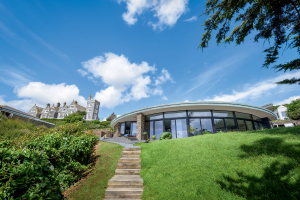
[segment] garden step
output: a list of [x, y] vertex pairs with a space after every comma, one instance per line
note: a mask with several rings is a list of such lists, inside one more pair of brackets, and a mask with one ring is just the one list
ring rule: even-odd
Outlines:
[[141, 152], [141, 150], [131, 151], [127, 151], [123, 150], [122, 153], [123, 154], [140, 154]]
[[123, 151], [141, 151], [141, 148], [123, 148]]
[[118, 163], [117, 165], [117, 169], [141, 169], [141, 165], [136, 163]]
[[108, 188], [143, 188], [143, 179], [139, 176], [141, 175], [116, 175], [111, 179], [109, 180], [108, 184]]
[[116, 169], [115, 174], [118, 175], [138, 175], [140, 174], [140, 170], [142, 169]]
[[106, 199], [121, 198], [141, 198], [143, 192], [143, 188], [107, 188], [106, 192], [105, 193], [105, 197]]
[[141, 162], [140, 158], [129, 158], [123, 157], [125, 158], [120, 158], [118, 161], [118, 163], [140, 163]]
[[139, 158], [139, 154], [123, 154], [122, 153], [121, 158]]

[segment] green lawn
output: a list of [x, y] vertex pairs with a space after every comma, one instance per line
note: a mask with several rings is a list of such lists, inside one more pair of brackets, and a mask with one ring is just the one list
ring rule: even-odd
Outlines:
[[92, 200], [97, 199], [101, 200], [104, 199], [105, 191], [109, 180], [114, 176], [116, 167], [118, 160], [121, 156], [122, 151], [123, 147], [119, 145], [111, 143], [105, 142], [99, 142], [101, 143], [99, 147], [98, 152], [99, 157], [97, 161], [93, 171], [88, 177], [83, 180], [79, 182], [78, 186], [70, 192], [69, 197], [74, 200]]
[[140, 143], [142, 150], [141, 156], [142, 162], [142, 168], [141, 175], [144, 181], [144, 191], [142, 199], [180, 199], [184, 200], [201, 199], [300, 199], [300, 127], [282, 128], [259, 131], [210, 134], [181, 139], [166, 140], [149, 143]]

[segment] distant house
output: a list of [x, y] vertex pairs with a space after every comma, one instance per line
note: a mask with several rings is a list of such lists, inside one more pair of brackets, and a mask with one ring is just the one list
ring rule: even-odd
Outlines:
[[[34, 116], [41, 118], [48, 118], [63, 119], [64, 117], [77, 112], [78, 111], [86, 111], [86, 115], [84, 116], [84, 120], [90, 121], [99, 120], [99, 119], [98, 115], [100, 106], [100, 102], [95, 99], [91, 99], [91, 95], [89, 95], [89, 98], [87, 102], [87, 108], [84, 107], [78, 104], [78, 102], [73, 100], [71, 104], [68, 107], [65, 101], [64, 104], [61, 108], [59, 103], [58, 101], [57, 106], [54, 106], [50, 107], [50, 103], [47, 104], [46, 108], [42, 108], [38, 107], [35, 104], [33, 107], [28, 113], [33, 113]], [[38, 116], [37, 112], [38, 113], [40, 114]]]
[[286, 113], [287, 111], [287, 107], [280, 105], [282, 106], [280, 106], [273, 112], [276, 114], [277, 118], [278, 119], [280, 120], [289, 119]]
[[108, 117], [107, 116], [106, 121], [113, 121], [117, 116], [113, 113]]

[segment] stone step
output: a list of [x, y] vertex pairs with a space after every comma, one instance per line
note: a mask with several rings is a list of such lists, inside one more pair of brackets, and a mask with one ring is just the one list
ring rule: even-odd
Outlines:
[[141, 200], [143, 199], [129, 198], [115, 198], [109, 199], [105, 198], [104, 200]]
[[123, 148], [123, 151], [141, 151], [141, 148]]
[[123, 157], [125, 158], [120, 158], [118, 161], [118, 163], [141, 163], [141, 159], [139, 158], [129, 158]]
[[105, 199], [122, 198], [122, 199], [127, 198], [141, 198], [143, 192], [143, 188], [107, 188], [105, 194]]
[[141, 165], [137, 163], [117, 163], [117, 169], [141, 169]]
[[123, 154], [122, 153], [121, 158], [140, 158], [139, 155], [140, 154]]
[[128, 151], [124, 150], [123, 149], [122, 154], [140, 154], [141, 152], [141, 150], [135, 151]]
[[143, 188], [143, 179], [139, 176], [141, 175], [116, 175], [111, 179], [109, 180], [108, 184], [108, 188]]
[[141, 170], [142, 169], [116, 169], [115, 174], [118, 175], [139, 175]]

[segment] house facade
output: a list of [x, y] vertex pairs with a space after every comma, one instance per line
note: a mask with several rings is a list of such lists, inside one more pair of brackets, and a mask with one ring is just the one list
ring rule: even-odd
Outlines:
[[86, 111], [87, 114], [84, 116], [84, 120], [90, 121], [99, 120], [99, 119], [98, 115], [100, 106], [100, 102], [95, 99], [91, 99], [91, 95], [89, 95], [89, 98], [87, 102], [87, 108], [84, 107], [78, 104], [78, 102], [73, 100], [71, 104], [68, 107], [65, 101], [63, 105], [62, 108], [60, 104], [59, 101], [55, 107], [54, 103], [51, 108], [50, 103], [47, 104], [45, 108], [41, 108], [36, 106], [36, 103], [28, 113], [35, 116], [39, 118], [46, 118], [63, 119], [64, 117], [77, 112], [78, 111]]
[[277, 118], [278, 119], [280, 120], [289, 119], [286, 113], [287, 111], [287, 107], [280, 105], [282, 106], [280, 106], [273, 112], [276, 114]]

